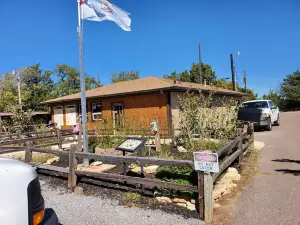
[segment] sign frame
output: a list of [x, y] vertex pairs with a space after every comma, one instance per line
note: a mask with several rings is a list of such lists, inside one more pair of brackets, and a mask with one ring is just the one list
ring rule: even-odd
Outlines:
[[[126, 138], [120, 145], [115, 148], [115, 150], [117, 150], [125, 152], [130, 152], [132, 153], [137, 151], [142, 148], [145, 144], [147, 140], [146, 138], [132, 137], [126, 137]], [[126, 142], [129, 140], [136, 140], [141, 141], [140, 144], [139, 144], [133, 149], [131, 149], [120, 147], [121, 146]]]
[[207, 172], [219, 173], [219, 166], [218, 155], [217, 153], [207, 152], [193, 152], [194, 160], [194, 167], [196, 171]]

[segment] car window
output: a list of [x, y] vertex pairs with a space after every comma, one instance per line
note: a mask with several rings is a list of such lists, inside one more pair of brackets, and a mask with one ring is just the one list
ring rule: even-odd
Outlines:
[[260, 101], [256, 102], [249, 102], [243, 103], [243, 107], [246, 108], [267, 108], [269, 107], [267, 101]]
[[270, 105], [270, 107], [272, 107], [276, 105], [271, 101], [269, 101]]

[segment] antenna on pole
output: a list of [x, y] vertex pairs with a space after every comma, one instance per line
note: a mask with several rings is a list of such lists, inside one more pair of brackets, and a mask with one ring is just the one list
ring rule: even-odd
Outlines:
[[246, 71], [245, 70], [243, 71], [244, 73], [243, 81], [244, 85], [244, 90], [246, 93], [247, 86], [247, 82]]
[[199, 83], [202, 84], [202, 68], [201, 53], [201, 49], [200, 42], [198, 42], [198, 52], [199, 60], [198, 58], [199, 62]]

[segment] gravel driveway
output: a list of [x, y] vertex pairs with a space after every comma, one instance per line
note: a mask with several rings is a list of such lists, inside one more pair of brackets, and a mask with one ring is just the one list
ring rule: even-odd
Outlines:
[[193, 225], [195, 224], [200, 225], [204, 223], [197, 219], [186, 219], [181, 216], [166, 213], [159, 210], [143, 209], [134, 207], [130, 208], [118, 205], [118, 202], [108, 198], [104, 198], [93, 196], [77, 196], [63, 188], [59, 187], [55, 188], [48, 183], [52, 180], [40, 178], [42, 188], [42, 192], [45, 200], [46, 206], [54, 209], [58, 216], [61, 224], [66, 225], [123, 225], [173, 225], [177, 224], [184, 225]]

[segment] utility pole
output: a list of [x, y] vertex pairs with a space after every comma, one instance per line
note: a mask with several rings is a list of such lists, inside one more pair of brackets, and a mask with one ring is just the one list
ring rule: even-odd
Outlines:
[[18, 90], [18, 94], [19, 108], [22, 109], [21, 94], [21, 87], [20, 76], [19, 72], [15, 72], [14, 69], [12, 73], [14, 76], [17, 75], [17, 82]]
[[243, 81], [244, 85], [244, 90], [246, 93], [247, 85], [247, 80], [246, 75], [246, 71], [245, 70], [243, 71], [244, 73]]
[[201, 51], [200, 42], [198, 43], [198, 47], [199, 61], [199, 74], [200, 84], [202, 84], [202, 66], [201, 55]]
[[233, 56], [234, 55], [230, 54], [231, 67], [232, 79], [232, 85], [233, 91], [236, 91], [236, 78], [235, 74], [234, 61]]

